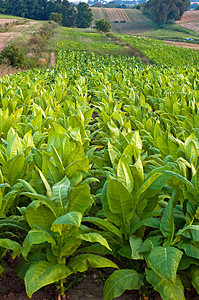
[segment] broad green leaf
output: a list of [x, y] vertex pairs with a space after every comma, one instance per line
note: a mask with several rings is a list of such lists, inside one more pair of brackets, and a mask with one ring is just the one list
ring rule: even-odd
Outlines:
[[199, 267], [194, 267], [191, 271], [191, 276], [192, 284], [196, 290], [199, 295]]
[[33, 159], [36, 165], [39, 169], [43, 169], [42, 168], [43, 161], [42, 154], [38, 149], [34, 148], [32, 148], [31, 151], [33, 155]]
[[130, 167], [134, 180], [135, 191], [136, 189], [137, 191], [144, 182], [144, 174], [142, 161], [140, 156], [139, 156], [136, 162], [133, 166], [130, 166]]
[[8, 159], [10, 160], [17, 155], [22, 152], [22, 146], [21, 141], [17, 133], [16, 134], [13, 128], [10, 128], [9, 132], [8, 130], [7, 141], [7, 146], [6, 151]]
[[109, 141], [108, 143], [108, 149], [110, 158], [113, 166], [114, 166], [118, 163], [120, 156], [120, 155]]
[[[65, 241], [62, 247], [60, 252], [58, 253], [59, 255], [59, 257], [68, 257], [72, 255], [76, 252], [80, 245], [81, 245], [82, 241], [79, 237], [79, 235], [78, 231], [74, 231], [73, 229], [72, 234], [70, 230], [70, 233], [67, 232], [65, 236]], [[71, 235], [69, 234], [71, 233]]]
[[98, 243], [85, 247], [81, 247], [81, 248], [77, 250], [77, 253], [90, 253], [104, 255], [111, 254], [111, 251], [110, 251], [105, 247], [101, 245]]
[[3, 249], [11, 250], [13, 251], [12, 256], [13, 260], [17, 255], [18, 257], [21, 253], [21, 248], [20, 244], [15, 241], [5, 238], [4, 239], [0, 239], [0, 247], [5, 248]]
[[177, 232], [176, 236], [178, 236], [182, 235], [190, 239], [192, 238], [195, 242], [199, 242], [199, 225], [190, 225], [186, 226], [182, 229]]
[[37, 200], [39, 201], [34, 201], [28, 205], [25, 212], [27, 221], [30, 227], [32, 227], [35, 225], [36, 225], [44, 229], [50, 230], [52, 224], [55, 220], [56, 218], [52, 210], [41, 202], [41, 201]]
[[190, 257], [185, 254], [183, 254], [182, 258], [179, 265], [179, 270], [184, 270], [189, 268], [191, 264], [192, 265], [199, 266], [199, 259], [194, 258]]
[[56, 243], [53, 237], [49, 232], [44, 229], [39, 227], [40, 226], [35, 226], [29, 231], [24, 241], [22, 249], [22, 254], [24, 258], [27, 258], [29, 251], [30, 253], [31, 247], [31, 246], [37, 244], [41, 244], [47, 242], [54, 246], [56, 245]]
[[85, 272], [89, 267], [94, 268], [104, 268], [109, 267], [114, 268], [118, 268], [118, 266], [110, 260], [106, 258], [92, 254], [80, 254], [82, 255], [78, 255], [70, 259], [68, 263], [67, 262], [67, 267], [74, 273], [81, 272]]
[[108, 181], [107, 190], [107, 197], [109, 206], [112, 213], [121, 215], [123, 222], [124, 222], [131, 218], [133, 210], [134, 210], [133, 203], [133, 199], [130, 193], [129, 192], [121, 182], [115, 179], [111, 179]]
[[164, 208], [163, 215], [161, 219], [160, 225], [160, 229], [164, 237], [168, 239], [168, 244], [169, 246], [171, 242], [172, 243], [175, 231], [174, 221], [173, 214], [173, 203], [175, 196], [175, 192], [174, 192], [171, 197], [169, 201], [167, 206]]
[[120, 230], [123, 234], [124, 232], [124, 224], [122, 219], [120, 215], [119, 214], [115, 214], [111, 212], [107, 198], [107, 189], [108, 181], [106, 181], [103, 188], [102, 193], [102, 203], [105, 216], [107, 217], [109, 221], [113, 222], [115, 224], [120, 227]]
[[55, 147], [53, 146], [51, 146], [51, 150], [53, 157], [53, 159], [57, 168], [58, 168], [62, 176], [64, 176], [65, 172], [65, 167], [64, 169], [63, 163]]
[[122, 156], [119, 161], [117, 168], [117, 177], [119, 181], [123, 183], [123, 184], [128, 190], [131, 193], [133, 189], [134, 183], [133, 177], [131, 171], [127, 162], [127, 161], [126, 157]]
[[23, 154], [19, 154], [13, 157], [4, 164], [3, 169], [3, 173], [5, 177], [11, 185], [15, 184], [19, 178], [20, 179], [23, 175], [22, 172], [24, 167], [25, 159], [25, 155]]
[[25, 191], [31, 193], [37, 193], [33, 187], [26, 181], [22, 179], [19, 179], [19, 183], [20, 181], [21, 183], [22, 184]]
[[133, 233], [137, 230], [143, 226], [146, 226], [154, 228], [159, 228], [160, 224], [160, 219], [158, 218], [148, 218], [144, 219], [135, 223], [131, 229], [131, 233]]
[[63, 215], [56, 219], [52, 225], [51, 230], [55, 232], [59, 232], [60, 236], [62, 234], [64, 230], [69, 230], [73, 227], [79, 228], [81, 224], [82, 216], [83, 215], [79, 212], [76, 211], [72, 211], [68, 213], [64, 215]]
[[54, 283], [58, 282], [59, 280], [67, 278], [71, 273], [71, 271], [66, 266], [62, 264], [58, 264], [52, 265], [49, 263], [45, 261], [39, 261], [39, 262], [32, 264], [28, 270], [26, 274], [24, 279], [25, 281], [26, 291], [28, 296], [31, 297], [33, 293], [40, 289], [41, 287]]
[[3, 197], [2, 201], [2, 205], [0, 213], [0, 216], [4, 214], [7, 214], [8, 212], [12, 207], [14, 204], [14, 200], [15, 202], [16, 197], [19, 193], [21, 188], [21, 184], [20, 183], [16, 183], [18, 184], [15, 184], [7, 194]]
[[68, 178], [66, 177], [64, 177], [61, 181], [57, 183], [52, 187], [53, 197], [52, 201], [61, 209], [62, 213], [64, 213], [68, 205], [69, 199], [68, 200], [68, 195], [70, 188], [70, 182]]
[[142, 247], [143, 242], [142, 238], [138, 237], [134, 235], [131, 235], [129, 239], [129, 241], [131, 248], [131, 258], [136, 260], [141, 259], [143, 259], [143, 257], [139, 252], [141, 245]]
[[90, 193], [90, 189], [88, 185], [89, 184], [85, 184], [83, 185], [82, 185], [74, 187], [71, 188], [69, 193], [68, 196], [69, 202], [68, 207], [68, 211], [78, 211], [84, 214], [84, 212], [88, 209], [91, 204], [92, 201]]
[[85, 217], [84, 219], [83, 217], [83, 222], [89, 222], [96, 225], [100, 228], [104, 230], [107, 230], [115, 234], [116, 235], [122, 240], [122, 238], [123, 238], [121, 233], [119, 229], [110, 222], [108, 220], [100, 219], [102, 218], [92, 217]]
[[161, 172], [168, 174], [169, 174], [169, 175], [177, 178], [181, 181], [186, 184], [187, 188], [189, 189], [196, 199], [197, 199], [197, 195], [196, 190], [193, 184], [184, 177], [176, 173], [169, 171], [166, 170]]
[[33, 140], [32, 131], [27, 132], [24, 136], [22, 141], [22, 145], [23, 149], [25, 149], [29, 147], [35, 147]]
[[176, 281], [177, 282], [173, 283], [169, 280], [168, 279], [159, 277], [153, 270], [150, 270], [146, 269], [146, 278], [149, 283], [152, 284], [152, 285], [157, 292], [159, 292], [163, 300], [185, 300], [184, 293], [184, 288], [182, 283], [178, 275], [176, 277]]
[[81, 171], [85, 173], [87, 173], [89, 170], [89, 161], [88, 157], [86, 157], [78, 161], [73, 162], [69, 165], [66, 167], [65, 171], [65, 175], [70, 179], [74, 176], [77, 171]]
[[41, 171], [42, 170], [37, 169], [44, 185], [46, 189], [47, 194], [46, 192], [47, 198], [48, 196], [51, 200], [53, 197], [53, 196], [50, 184], [49, 184], [44, 175]]
[[184, 250], [187, 256], [188, 256], [198, 259], [199, 255], [199, 246], [192, 244], [191, 241], [180, 241], [177, 245], [177, 247]]
[[108, 250], [112, 251], [112, 250], [109, 245], [107, 241], [101, 234], [97, 233], [89, 233], [85, 234], [81, 234], [77, 237], [88, 242], [95, 243], [97, 242], [108, 249]]
[[117, 270], [112, 273], [109, 277], [105, 283], [104, 290], [104, 300], [111, 300], [122, 295], [125, 290], [137, 290], [141, 289], [139, 288], [144, 285], [143, 277], [138, 273], [134, 270], [129, 269], [126, 269], [122, 270]]
[[176, 273], [178, 269], [178, 266], [182, 256], [183, 252], [173, 247], [159, 247], [161, 246], [154, 248], [149, 255], [147, 260], [149, 265], [154, 272], [159, 276], [164, 279], [170, 280], [171, 282], [175, 284], [176, 280]]
[[51, 186], [52, 186], [58, 182], [61, 181], [62, 177], [60, 171], [50, 160], [50, 158], [48, 154], [44, 151], [42, 153], [43, 158], [42, 169], [42, 173], [45, 178], [49, 184]]
[[26, 196], [32, 199], [38, 200], [45, 205], [50, 208], [50, 209], [54, 214], [57, 218], [59, 215], [59, 211], [55, 203], [45, 196], [38, 194], [26, 192], [25, 192], [21, 193], [21, 194]]
[[163, 241], [163, 236], [161, 235], [157, 235], [155, 236], [149, 237], [144, 241], [139, 250], [140, 253], [143, 253], [144, 256], [148, 256], [149, 253], [150, 255], [151, 250], [154, 249], [162, 244], [164, 240]]
[[30, 229], [26, 222], [20, 222], [20, 221], [9, 218], [5, 219], [4, 217], [4, 219], [0, 219], [0, 230], [2, 230], [2, 228], [10, 227], [15, 228], [18, 230], [26, 232]]

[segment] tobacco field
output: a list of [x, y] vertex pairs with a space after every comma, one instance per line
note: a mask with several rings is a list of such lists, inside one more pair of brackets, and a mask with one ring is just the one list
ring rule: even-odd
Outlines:
[[[143, 290], [145, 286], [157, 291], [163, 300], [185, 300], [185, 291], [193, 289], [199, 294], [199, 101], [199, 55], [197, 51], [177, 48], [155, 41], [152, 46], [152, 41], [144, 39], [137, 38], [136, 43], [145, 49], [146, 54], [154, 63], [149, 66], [142, 63], [135, 57], [102, 55], [81, 51], [70, 50], [61, 43], [57, 53], [57, 61], [55, 69], [29, 71], [0, 78], [0, 273], [3, 273], [6, 256], [10, 252], [14, 260], [18, 255], [21, 259], [18, 269], [18, 276], [24, 279], [27, 294], [30, 298], [35, 292], [44, 286], [56, 284], [61, 298], [65, 300], [65, 285], [69, 276], [83, 272], [90, 268], [111, 268], [112, 272], [104, 284], [104, 300], [111, 300], [122, 295], [125, 290]], [[125, 263], [129, 268], [123, 268], [121, 263]], [[133, 42], [134, 38], [129, 37], [128, 42]]]

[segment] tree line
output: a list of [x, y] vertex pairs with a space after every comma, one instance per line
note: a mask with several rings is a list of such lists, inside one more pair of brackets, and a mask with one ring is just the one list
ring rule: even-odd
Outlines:
[[85, 28], [90, 26], [92, 21], [92, 13], [87, 3], [81, 2], [76, 6], [72, 5], [66, 0], [0, 0], [0, 12], [8, 15], [12, 15], [21, 17], [26, 18], [38, 20], [49, 20], [50, 14], [55, 13], [62, 14], [62, 25], [68, 27], [80, 27]]
[[190, 1], [186, 0], [150, 0], [144, 4], [143, 7], [143, 12], [148, 16], [156, 23], [160, 25], [166, 23], [172, 23], [176, 20], [180, 20], [184, 12], [188, 9], [190, 5]]

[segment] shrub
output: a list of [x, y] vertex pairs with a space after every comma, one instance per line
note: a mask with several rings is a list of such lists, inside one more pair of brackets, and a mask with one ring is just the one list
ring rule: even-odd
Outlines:
[[61, 25], [63, 19], [62, 14], [63, 13], [54, 13], [54, 12], [50, 14], [49, 20], [51, 20]]
[[104, 19], [99, 20], [95, 21], [95, 29], [99, 31], [105, 32], [109, 32], [111, 28], [111, 26], [110, 22]]
[[0, 63], [6, 63], [11, 66], [19, 68], [24, 66], [25, 60], [25, 56], [21, 53], [20, 49], [15, 46], [16, 45], [10, 44], [12, 45], [9, 45], [2, 50], [0, 54]]

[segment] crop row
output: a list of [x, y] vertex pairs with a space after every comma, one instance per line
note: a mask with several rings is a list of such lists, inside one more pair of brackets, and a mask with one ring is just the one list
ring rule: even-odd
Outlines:
[[[3, 77], [0, 81], [0, 216], [0, 244], [1, 272], [3, 272], [3, 259], [6, 252], [12, 250], [12, 257], [22, 256], [18, 275], [24, 279], [27, 293], [29, 297], [40, 288], [55, 282], [60, 293], [64, 298], [65, 283], [69, 275], [84, 272], [90, 267], [97, 268], [111, 267], [116, 269], [106, 281], [104, 289], [104, 300], [110, 300], [119, 296], [127, 289], [139, 289], [144, 293], [145, 289], [152, 286], [164, 300], [177, 299], [185, 299], [184, 290], [193, 287], [199, 292], [199, 210], [198, 206], [199, 192], [198, 178], [199, 134], [199, 109], [198, 105], [199, 89], [199, 75], [197, 67], [162, 68], [154, 66], [145, 66], [136, 58], [95, 55], [80, 51], [68, 51], [60, 49], [55, 70], [39, 70]], [[118, 269], [121, 261], [128, 268]]]

